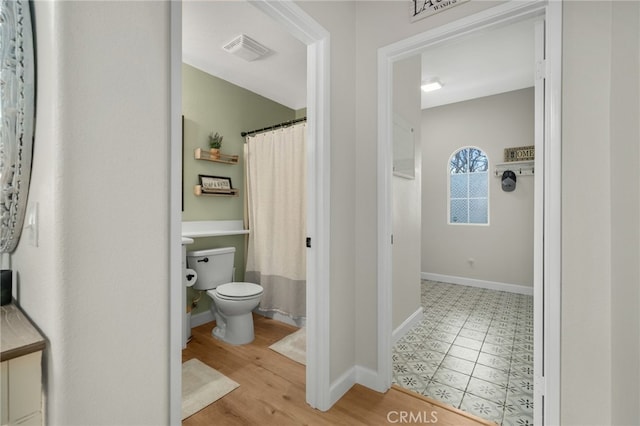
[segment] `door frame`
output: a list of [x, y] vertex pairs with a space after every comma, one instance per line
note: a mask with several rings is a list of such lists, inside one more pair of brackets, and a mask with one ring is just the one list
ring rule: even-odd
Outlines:
[[330, 131], [330, 33], [292, 1], [249, 0], [252, 4], [276, 21], [292, 35], [307, 45], [307, 230], [307, 234], [311, 242], [307, 252], [307, 262], [306, 301], [307, 305], [306, 336], [306, 402], [314, 408], [325, 411], [331, 407], [330, 388], [330, 322], [321, 320], [330, 317]]
[[[313, 245], [307, 252], [307, 321], [306, 402], [313, 407], [324, 411], [330, 408], [330, 323], [319, 319], [330, 317], [330, 95], [330, 33], [319, 24], [291, 0], [270, 1], [266, 0], [247, 0], [278, 23], [293, 36], [307, 45], [307, 233]], [[170, 62], [171, 77], [169, 182], [170, 188], [169, 242], [169, 377], [169, 424], [181, 425], [182, 373], [182, 319], [184, 306], [181, 301], [182, 282], [181, 269], [181, 239], [182, 135], [181, 125], [182, 103], [182, 1], [170, 1]]]
[[378, 319], [377, 324], [378, 388], [384, 391], [391, 387], [392, 375], [392, 229], [392, 152], [393, 112], [392, 108], [393, 66], [395, 62], [420, 53], [428, 48], [470, 33], [534, 17], [542, 17], [545, 21], [545, 35], [546, 61], [537, 67], [544, 77], [544, 108], [543, 139], [541, 147], [536, 146], [536, 174], [542, 190], [537, 192], [535, 220], [538, 225], [534, 237], [536, 246], [534, 253], [534, 424], [560, 424], [560, 357], [561, 267], [561, 115], [562, 1], [525, 1], [513, 0], [384, 47], [378, 50], [378, 163], [378, 258], [377, 277]]
[[182, 250], [181, 222], [182, 218], [182, 126], [182, 1], [170, 1], [170, 91], [169, 130], [170, 134], [169, 155], [169, 242], [169, 290], [169, 352], [168, 356], [169, 366], [169, 425], [182, 425], [182, 341], [184, 308], [183, 301]]

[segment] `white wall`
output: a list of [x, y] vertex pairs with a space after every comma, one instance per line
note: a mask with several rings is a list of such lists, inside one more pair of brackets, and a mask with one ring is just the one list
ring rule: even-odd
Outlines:
[[612, 424], [640, 424], [640, 235], [640, 174], [638, 166], [640, 157], [640, 2], [615, 3], [612, 9], [612, 58], [611, 77], [612, 81], [611, 96], [611, 141], [612, 257], [612, 310], [611, 332], [612, 336]]
[[612, 424], [640, 424], [640, 219], [640, 174], [638, 166], [640, 157], [640, 2], [616, 3], [612, 9], [612, 52], [611, 133], [611, 160], [612, 234], [612, 310]]
[[48, 343], [44, 358], [44, 380], [47, 424], [166, 424], [168, 420], [168, 231], [169, 3], [156, 2], [35, 2], [37, 57], [37, 115], [30, 203], [40, 204], [39, 247], [31, 247], [24, 239], [12, 257], [13, 268], [18, 272], [18, 302], [46, 336]]
[[420, 263], [421, 243], [420, 239], [421, 219], [421, 182], [422, 159], [421, 152], [420, 105], [421, 61], [419, 55], [394, 63], [394, 80], [393, 111], [414, 129], [413, 135], [415, 144], [416, 162], [415, 179], [407, 179], [397, 176], [393, 177], [393, 267], [393, 284], [392, 327], [394, 331], [420, 308]]
[[564, 2], [563, 30], [563, 134], [562, 335], [562, 400], [561, 411], [563, 424], [637, 424], [640, 419], [638, 411], [640, 396], [638, 389], [640, 356], [638, 344], [639, 330], [638, 313], [640, 306], [638, 260], [640, 252], [638, 197], [640, 183], [638, 177], [638, 124], [640, 91], [638, 87], [640, 26], [638, 2]]
[[[169, 4], [158, 2], [35, 2], [38, 49], [38, 111], [32, 192], [29, 201], [41, 203], [40, 247], [32, 249], [22, 241], [12, 260], [19, 277], [20, 303], [49, 339], [45, 359], [48, 424], [164, 424], [168, 422], [168, 204]], [[620, 57], [626, 47], [612, 44], [621, 35], [616, 30], [626, 14], [619, 3], [564, 2], [563, 141], [562, 424], [611, 424], [613, 407], [632, 417], [639, 401], [633, 384], [640, 381], [633, 373], [624, 378], [618, 363], [626, 349], [636, 364], [640, 358], [637, 348], [627, 346], [625, 336], [639, 334], [637, 322], [628, 333], [616, 328], [623, 319], [612, 308], [638, 312], [639, 299], [625, 301], [625, 289], [637, 290], [638, 281], [616, 280], [616, 292], [611, 289], [612, 266], [633, 278], [638, 266], [623, 266], [611, 256], [637, 247], [636, 236], [629, 244], [621, 240], [623, 224], [612, 226], [612, 211], [626, 207], [627, 198], [612, 190], [611, 163], [623, 157], [619, 148], [636, 147], [634, 124], [610, 119], [610, 91], [624, 99], [619, 108], [637, 108], [638, 94], [611, 83], [610, 64], [614, 72], [637, 78], [637, 58]], [[331, 373], [333, 379], [356, 364], [376, 370], [376, 190], [377, 48], [494, 5], [490, 2], [469, 2], [411, 25], [408, 20], [406, 2], [300, 2], [301, 6], [332, 33], [332, 170]], [[612, 387], [630, 392], [636, 404], [612, 402]], [[638, 236], [639, 216], [633, 212], [623, 218], [629, 233]], [[584, 173], [586, 163], [598, 165], [593, 173]], [[631, 192], [638, 194], [638, 181], [628, 183]], [[638, 34], [638, 24], [630, 21], [629, 32]], [[147, 264], [164, 265], [156, 268], [141, 268]]]
[[[611, 9], [622, 7], [621, 2], [607, 3], [566, 1], [563, 8], [563, 130], [562, 309], [561, 412], [562, 424], [611, 424], [612, 410], [612, 342], [615, 346], [614, 354], [629, 350], [628, 356], [638, 362], [640, 354], [634, 347], [628, 347], [623, 339], [613, 338], [613, 328], [619, 320], [611, 320], [612, 299], [616, 309], [623, 300], [622, 294], [611, 295], [610, 281], [612, 264], [611, 211], [625, 206], [615, 197], [611, 199], [611, 148], [609, 142], [609, 89], [612, 84], [609, 68], [613, 58], [618, 70], [626, 70], [636, 78], [634, 58], [611, 57], [611, 51], [621, 52], [622, 46], [611, 44]], [[376, 208], [377, 165], [376, 161], [377, 77], [373, 71], [377, 64], [377, 49], [497, 4], [490, 2], [469, 2], [415, 23], [409, 23], [405, 2], [357, 2], [356, 25], [356, 104], [357, 150], [354, 194], [356, 198], [356, 363], [375, 370], [377, 337], [376, 262], [377, 221]], [[617, 370], [614, 386], [636, 393], [630, 383], [640, 381], [633, 373], [624, 379]], [[639, 216], [632, 212], [627, 220], [631, 234], [637, 235]], [[627, 249], [626, 244], [614, 238], [613, 244], [619, 252]], [[597, 172], [585, 173], [585, 164], [598, 164]], [[636, 405], [621, 404], [628, 410], [635, 410], [640, 397], [632, 396]], [[637, 288], [636, 282], [619, 282], [622, 288]], [[627, 94], [637, 106], [638, 94], [631, 92]], [[638, 311], [638, 297], [628, 301]], [[631, 192], [638, 193], [636, 182], [630, 183]], [[640, 334], [634, 324], [632, 340]], [[637, 25], [631, 24], [632, 33], [638, 33]], [[623, 146], [638, 142], [626, 139]], [[620, 17], [613, 24], [619, 25]], [[619, 235], [616, 227], [613, 235]]]
[[[564, 5], [563, 71], [565, 76], [563, 83], [563, 273], [562, 350], [561, 378], [562, 388], [562, 424], [611, 424], [611, 228], [610, 179], [611, 175], [609, 125], [610, 99], [611, 6], [607, 4], [581, 4], [569, 2]], [[597, 173], [586, 173], [587, 165], [597, 166]], [[591, 388], [599, 392], [579, 392]], [[585, 40], [585, 31], [590, 35]]]
[[[533, 283], [533, 240], [534, 176], [518, 176], [515, 192], [504, 192], [501, 188], [501, 179], [493, 174], [496, 163], [504, 163], [504, 148], [534, 145], [534, 92], [529, 88], [501, 94], [424, 110], [422, 114], [423, 175], [422, 222], [422, 272], [531, 287]], [[465, 146], [474, 146], [483, 150], [489, 158], [489, 225], [448, 225], [448, 162], [454, 152]]]
[[355, 166], [357, 172], [354, 180], [356, 247], [356, 336], [355, 343], [357, 364], [373, 370], [377, 369], [377, 238], [377, 95], [377, 56], [379, 48], [498, 4], [490, 1], [476, 2], [468, 2], [444, 12], [411, 24], [409, 20], [407, 3], [394, 1], [358, 1], [356, 7], [356, 55], [355, 62], [357, 79], [355, 83], [356, 93], [356, 126], [357, 130]]
[[302, 1], [297, 4], [321, 25], [330, 32], [330, 46], [331, 88], [330, 92], [331, 154], [331, 245], [330, 304], [331, 314], [330, 318], [319, 318], [320, 322], [326, 320], [331, 321], [331, 334], [330, 338], [331, 352], [331, 382], [334, 382], [353, 367], [355, 362], [355, 349], [353, 343], [355, 339], [354, 283], [355, 279], [354, 266], [357, 255], [354, 236], [354, 219], [355, 204], [353, 183], [357, 174], [354, 166], [356, 129], [354, 124], [355, 104], [354, 84], [355, 78], [354, 57], [356, 47], [354, 41], [355, 6], [353, 2]]

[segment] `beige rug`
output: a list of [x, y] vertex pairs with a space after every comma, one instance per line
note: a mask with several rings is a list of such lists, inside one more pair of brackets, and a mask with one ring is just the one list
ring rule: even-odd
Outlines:
[[271, 349], [301, 364], [306, 365], [306, 328], [302, 328], [297, 331], [287, 336], [270, 346]]
[[199, 411], [219, 399], [239, 386], [239, 384], [223, 375], [214, 369], [194, 358], [182, 364], [182, 418], [183, 420]]

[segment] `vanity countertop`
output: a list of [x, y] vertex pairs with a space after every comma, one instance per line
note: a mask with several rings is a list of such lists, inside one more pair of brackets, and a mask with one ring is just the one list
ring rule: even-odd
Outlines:
[[190, 221], [182, 222], [182, 237], [194, 238], [219, 236], [238, 235], [249, 234], [249, 230], [244, 229], [244, 225], [242, 220], [224, 220], [220, 221]]
[[5, 361], [45, 349], [46, 343], [43, 337], [26, 316], [14, 303], [0, 307], [1, 311], [1, 327], [2, 331], [1, 342], [1, 352], [0, 361]]

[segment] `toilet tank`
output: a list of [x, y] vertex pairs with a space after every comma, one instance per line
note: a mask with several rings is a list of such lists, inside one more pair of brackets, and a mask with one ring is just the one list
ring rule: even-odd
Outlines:
[[222, 284], [228, 283], [233, 281], [234, 260], [235, 247], [227, 247], [225, 248], [211, 249], [192, 251], [187, 252], [187, 261], [188, 267], [195, 270], [198, 278], [192, 288], [196, 290], [206, 290], [213, 289]]

